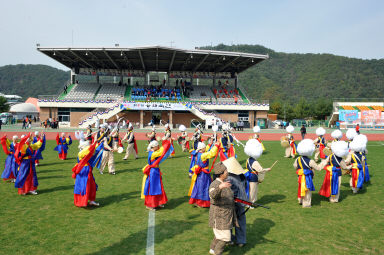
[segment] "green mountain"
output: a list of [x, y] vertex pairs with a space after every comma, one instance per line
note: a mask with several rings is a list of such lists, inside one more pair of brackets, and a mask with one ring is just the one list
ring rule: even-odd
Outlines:
[[6, 94], [15, 94], [21, 96], [25, 99], [29, 97], [36, 97], [39, 95], [47, 95], [58, 94], [59, 90], [63, 88], [64, 84], [68, 80], [70, 76], [68, 72], [45, 65], [26, 65], [20, 64], [18, 65], [8, 65], [0, 67], [0, 92]]
[[277, 52], [259, 45], [236, 45], [230, 46], [222, 44], [213, 47], [201, 47], [206, 49], [264, 54], [269, 54], [270, 59], [264, 61], [252, 67], [239, 75], [239, 83], [247, 90], [247, 94], [252, 98], [261, 99], [268, 99], [272, 101], [285, 101], [296, 102], [303, 97], [308, 101], [320, 98], [326, 98], [330, 99], [337, 98], [382, 98], [384, 94], [384, 59], [376, 60], [365, 60], [332, 55], [330, 54], [303, 54], [289, 53], [291, 54]]

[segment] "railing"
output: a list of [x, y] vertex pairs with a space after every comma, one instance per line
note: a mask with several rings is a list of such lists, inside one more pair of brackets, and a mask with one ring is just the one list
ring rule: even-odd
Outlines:
[[93, 111], [89, 112], [81, 117], [80, 118], [80, 122], [83, 121], [89, 117], [100, 111], [103, 111], [103, 108], [95, 108]]
[[69, 85], [71, 84], [71, 80], [70, 79], [65, 82], [64, 83], [63, 87], [59, 88], [59, 89], [56, 94], [52, 95], [38, 95], [38, 99], [52, 100], [57, 99], [58, 99], [63, 92], [64, 91], [64, 87]]
[[336, 102], [384, 102], [384, 98], [334, 98], [333, 101]]
[[38, 99], [41, 100], [54, 100], [58, 98], [58, 96], [56, 95], [38, 95]]

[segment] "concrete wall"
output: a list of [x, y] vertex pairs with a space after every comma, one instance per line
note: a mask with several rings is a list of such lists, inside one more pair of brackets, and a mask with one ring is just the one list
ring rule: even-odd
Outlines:
[[267, 119], [268, 115], [267, 117], [268, 113], [268, 111], [257, 111], [256, 114], [256, 118], [260, 118]]
[[49, 118], [55, 119], [59, 118], [57, 117], [58, 113], [58, 108], [52, 107], [53, 108], [45, 107], [40, 107], [40, 121], [44, 121]]
[[201, 121], [199, 120], [202, 120], [193, 114], [188, 112], [189, 113], [179, 113], [176, 111], [174, 111], [173, 114], [173, 127], [176, 128], [176, 125], [185, 125], [188, 129], [191, 125], [191, 120], [194, 119]]
[[238, 114], [236, 113], [221, 113], [217, 114], [218, 117], [225, 121], [236, 122], [238, 121]]
[[76, 127], [78, 126], [80, 121], [82, 117], [88, 113], [89, 112], [70, 112], [70, 126], [72, 127]]

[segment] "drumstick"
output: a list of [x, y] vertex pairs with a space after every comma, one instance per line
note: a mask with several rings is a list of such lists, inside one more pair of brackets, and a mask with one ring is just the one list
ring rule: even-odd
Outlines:
[[274, 165], [279, 161], [277, 159], [270, 168], [270, 171], [272, 169]]

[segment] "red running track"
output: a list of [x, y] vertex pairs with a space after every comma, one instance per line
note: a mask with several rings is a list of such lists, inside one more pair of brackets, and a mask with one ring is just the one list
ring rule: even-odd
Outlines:
[[[262, 141], [279, 141], [282, 136], [287, 135], [284, 133], [260, 133], [260, 137]], [[366, 135], [369, 141], [384, 141], [384, 133], [377, 134], [375, 133], [369, 133], [364, 135]], [[234, 133], [237, 139], [242, 140], [248, 140], [254, 133]], [[0, 132], [0, 137], [7, 135], [8, 138], [11, 139], [13, 135], [18, 135], [19, 137], [24, 134], [28, 134], [25, 132]], [[140, 132], [134, 134], [137, 140], [147, 140], [146, 133]], [[53, 132], [46, 132], [46, 138], [49, 140], [55, 140], [57, 133]], [[317, 136], [314, 134], [306, 134], [305, 138], [315, 139]], [[294, 134], [295, 140], [301, 140], [301, 134]], [[74, 132], [67, 132], [66, 135], [71, 135], [72, 139], [76, 139], [75, 138]], [[330, 134], [326, 134], [325, 137], [326, 140], [332, 140]], [[182, 133], [174, 133], [171, 135], [175, 138]], [[205, 138], [213, 133], [204, 133]], [[157, 137], [158, 136], [162, 137], [164, 133], [157, 133]], [[125, 131], [120, 134], [121, 139], [125, 134]], [[189, 136], [190, 138], [192, 134], [190, 132]], [[344, 137], [345, 140], [345, 134]]]

